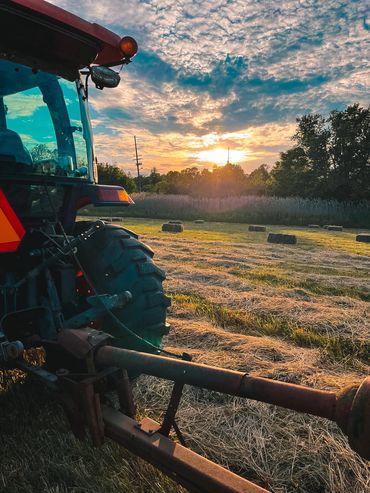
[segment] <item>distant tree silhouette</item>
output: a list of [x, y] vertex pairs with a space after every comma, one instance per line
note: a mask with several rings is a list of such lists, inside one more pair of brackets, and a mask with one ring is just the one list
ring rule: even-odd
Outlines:
[[[171, 171], [161, 175], [154, 167], [148, 176], [141, 176], [142, 191], [169, 194], [184, 194], [202, 197], [221, 197], [245, 195], [257, 195], [300, 196], [310, 198], [328, 198], [353, 201], [370, 200], [370, 108], [362, 108], [356, 103], [341, 111], [332, 111], [327, 119], [319, 114], [308, 114], [297, 118], [297, 127], [293, 138], [294, 144], [292, 148], [280, 154], [280, 158], [269, 172], [268, 165], [263, 164], [249, 174], [245, 173], [240, 165], [228, 163], [223, 166], [214, 166], [212, 170], [205, 169], [201, 170], [194, 166], [178, 171]], [[101, 163], [98, 167], [101, 183], [117, 184], [125, 187], [130, 192], [138, 189], [136, 180], [116, 166]], [[38, 145], [37, 156], [50, 151]]]
[[133, 179], [131, 175], [127, 174], [122, 170], [119, 167], [110, 165], [107, 163], [100, 163], [97, 165], [98, 171], [99, 183], [104, 184], [114, 185], [118, 185], [124, 187], [128, 192], [132, 192], [137, 191], [135, 180]]
[[370, 200], [370, 108], [362, 108], [358, 104], [354, 104], [341, 111], [333, 111], [326, 120], [319, 114], [305, 115], [297, 119], [297, 130], [293, 138], [297, 142], [293, 148], [281, 154], [280, 158], [271, 171], [270, 193], [285, 196], [298, 195], [296, 196], [331, 198], [339, 200]]
[[331, 180], [329, 194], [340, 200], [350, 199], [370, 199], [370, 108], [362, 108], [357, 104], [347, 107], [346, 111], [333, 111], [328, 119], [331, 129], [331, 134], [329, 140], [329, 160], [331, 168]]
[[36, 144], [30, 151], [31, 156], [34, 163], [37, 163], [44, 160], [51, 159], [57, 159], [58, 157], [58, 150], [56, 149], [51, 150], [46, 144]]
[[270, 175], [267, 164], [262, 164], [257, 168], [250, 173], [246, 178], [246, 182], [245, 193], [252, 195], [263, 195], [267, 194], [270, 180]]

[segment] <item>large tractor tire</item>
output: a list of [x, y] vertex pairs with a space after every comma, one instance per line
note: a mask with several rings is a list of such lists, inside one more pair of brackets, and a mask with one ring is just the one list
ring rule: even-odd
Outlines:
[[[115, 225], [105, 224], [103, 228], [96, 233], [78, 247], [77, 256], [87, 276], [99, 294], [118, 294], [128, 290], [132, 296], [131, 301], [122, 308], [116, 308], [112, 310], [121, 323], [116, 322], [108, 313], [102, 320], [102, 330], [114, 336], [114, 344], [119, 347], [148, 352], [156, 352], [154, 348], [147, 344], [142, 339], [149, 342], [155, 346], [160, 346], [162, 338], [168, 331], [166, 323], [166, 310], [171, 301], [164, 294], [162, 284], [165, 278], [165, 273], [153, 263], [153, 251], [146, 245], [138, 240], [135, 234]], [[75, 234], [79, 234], [91, 226], [91, 222], [82, 221], [76, 223]], [[129, 334], [125, 327], [138, 335], [141, 339]]]

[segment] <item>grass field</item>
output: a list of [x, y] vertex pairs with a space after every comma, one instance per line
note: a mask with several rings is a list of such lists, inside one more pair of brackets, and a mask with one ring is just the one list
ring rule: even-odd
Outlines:
[[[334, 232], [273, 226], [267, 230], [297, 234], [298, 245], [273, 245], [266, 242], [267, 233], [248, 233], [246, 225], [221, 223], [197, 224], [184, 222], [185, 232], [178, 234], [160, 232], [162, 221], [126, 218], [124, 226], [139, 233], [142, 240], [155, 250], [157, 264], [167, 272], [165, 288], [173, 301], [168, 315], [172, 328], [164, 343], [168, 349], [191, 352], [194, 361], [240, 370], [255, 375], [332, 390], [360, 381], [370, 373], [369, 303], [370, 297], [370, 245], [355, 242], [355, 231]], [[370, 491], [369, 465], [348, 448], [346, 439], [335, 425], [322, 419], [299, 414], [264, 404], [187, 387], [177, 419], [180, 427], [192, 448], [276, 493], [366, 493]], [[183, 490], [140, 460], [111, 443], [98, 450], [76, 441], [69, 432], [61, 411], [45, 391], [37, 391], [31, 383], [11, 385], [8, 375], [3, 375], [1, 384], [9, 389], [1, 395], [0, 491], [8, 493], [58, 493], [179, 492]], [[149, 377], [140, 377], [135, 388], [140, 414], [158, 418], [164, 407], [172, 385]]]

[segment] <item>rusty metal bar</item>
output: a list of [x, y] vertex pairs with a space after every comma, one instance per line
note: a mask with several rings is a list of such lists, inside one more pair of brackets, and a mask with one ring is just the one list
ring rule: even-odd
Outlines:
[[116, 386], [120, 405], [120, 409], [123, 413], [132, 418], [135, 418], [136, 412], [136, 407], [134, 401], [130, 380], [126, 369], [122, 369], [121, 374], [116, 383]]
[[268, 493], [268, 491], [244, 479], [175, 442], [157, 432], [159, 424], [148, 418], [139, 423], [117, 411], [102, 405], [103, 416], [105, 427], [105, 435], [123, 446], [138, 456], [146, 460], [192, 492], [201, 493]]
[[114, 366], [166, 379], [212, 390], [231, 395], [244, 397], [280, 406], [297, 411], [311, 414], [335, 421], [336, 393], [324, 391], [302, 386], [267, 379], [259, 377], [253, 377], [238, 371], [234, 371], [185, 361], [108, 346], [103, 346], [96, 351], [95, 361], [98, 366]]
[[97, 446], [101, 446], [104, 442], [104, 429], [101, 409], [99, 395], [95, 393], [93, 384], [83, 385], [79, 385], [81, 394], [80, 395], [91, 437], [94, 445]]
[[172, 425], [178, 439], [181, 445], [182, 445], [185, 447], [187, 447], [187, 444], [182, 434], [182, 433], [175, 420], [174, 420]]
[[171, 395], [169, 403], [161, 426], [160, 431], [164, 436], [168, 436], [174, 423], [175, 418], [181, 399], [184, 384], [179, 382], [175, 382]]

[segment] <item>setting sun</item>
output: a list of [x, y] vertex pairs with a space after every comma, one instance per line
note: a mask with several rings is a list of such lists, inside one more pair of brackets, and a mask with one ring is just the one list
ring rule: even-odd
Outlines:
[[[228, 150], [221, 148], [218, 148], [204, 151], [202, 151], [196, 154], [197, 159], [200, 161], [213, 163], [217, 165], [221, 166], [226, 164], [228, 160]], [[231, 150], [229, 152], [229, 161], [234, 164], [241, 162], [245, 157], [245, 151]]]

